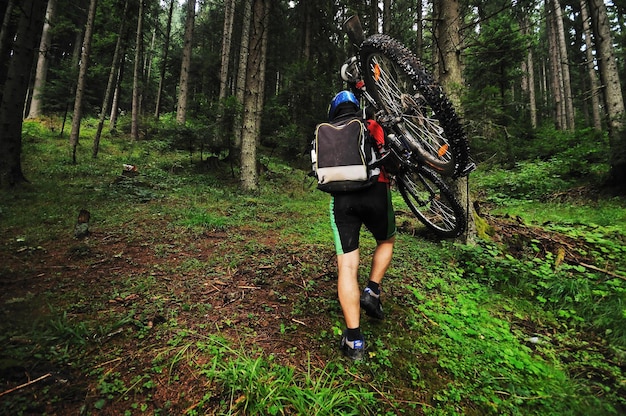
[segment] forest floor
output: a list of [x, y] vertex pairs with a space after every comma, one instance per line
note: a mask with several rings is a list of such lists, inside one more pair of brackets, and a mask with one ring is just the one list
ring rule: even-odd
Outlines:
[[[281, 271], [290, 267], [301, 268], [303, 262], [311, 261], [304, 252], [280, 253], [262, 250], [235, 269], [212, 270], [209, 276], [197, 270], [186, 270], [185, 263], [190, 260], [202, 261], [212, 257], [226, 255], [227, 232], [209, 232], [189, 243], [184, 235], [173, 238], [167, 220], [139, 219], [128, 227], [134, 227], [132, 241], [125, 232], [95, 230], [78, 242], [72, 235], [62, 236], [45, 246], [30, 247], [19, 242], [20, 230], [4, 230], [2, 240], [7, 243], [0, 248], [3, 264], [0, 273], [0, 303], [5, 326], [27, 328], [47, 319], [52, 310], [62, 313], [60, 324], [73, 331], [71, 322], [105, 320], [110, 317], [121, 320], [103, 332], [98, 328], [86, 338], [84, 354], [79, 361], [70, 360], [64, 368], [51, 368], [36, 344], [29, 360], [2, 364], [4, 387], [48, 376], [22, 389], [21, 394], [27, 393], [34, 402], [41, 391], [60, 400], [31, 411], [57, 415], [75, 414], [102, 395], [96, 391], [98, 378], [86, 378], [82, 363], [125, 375], [124, 385], [133, 385], [132, 378], [141, 372], [136, 370], [154, 368], [154, 359], [168, 347], [163, 334], [174, 332], [179, 328], [200, 334], [217, 331], [236, 344], [249, 342], [250, 331], [255, 331], [254, 344], [279, 361], [304, 369], [309, 357], [323, 367], [325, 359], [319, 345], [302, 341], [332, 325], [323, 308], [311, 308], [299, 319], [293, 318], [294, 300], [306, 296], [335, 297], [331, 263], [335, 260], [328, 254], [328, 276], [315, 276], [328, 282], [321, 287], [325, 290], [310, 296], [305, 289], [307, 277], [294, 273], [286, 274]], [[195, 378], [195, 373], [182, 370], [174, 383], [169, 372], [164, 372], [151, 392], [156, 408], [170, 407], [177, 414], [205, 394], [204, 385]], [[266, 232], [262, 235], [252, 230], [241, 230], [237, 233], [267, 247], [275, 247], [278, 237]], [[118, 415], [128, 408], [128, 403], [108, 403], [105, 414]], [[37, 341], [14, 336], [9, 342], [30, 344]], [[111, 357], [103, 362], [88, 362], [94, 357]], [[285, 335], [285, 325], [294, 327]], [[163, 252], [154, 251], [157, 246], [163, 247]]]
[[[394, 260], [383, 285], [386, 320], [381, 322], [364, 317], [361, 322], [368, 352], [365, 364], [355, 365], [338, 351], [343, 319], [336, 293], [336, 265], [327, 213], [328, 197], [314, 190], [305, 173], [274, 159], [262, 177], [258, 194], [241, 193], [230, 166], [204, 166], [185, 152], [165, 152], [150, 142], [133, 143], [118, 137], [97, 160], [90, 158], [88, 146], [80, 149], [80, 165], [67, 162], [66, 139], [35, 133], [25, 138], [26, 174], [33, 182], [19, 189], [0, 193], [0, 414], [49, 415], [230, 414], [308, 414], [294, 404], [332, 406], [318, 414], [333, 414], [339, 399], [348, 401], [347, 414], [534, 414], [560, 415], [573, 404], [617, 415], [626, 403], [626, 352], [604, 335], [611, 329], [622, 335], [619, 303], [622, 299], [624, 233], [601, 227], [594, 236], [568, 221], [570, 233], [526, 223], [516, 214], [527, 214], [523, 207], [510, 217], [491, 215], [489, 205], [482, 209], [495, 243], [466, 247], [432, 239], [413, 215], [394, 200], [398, 233]], [[320, 394], [274, 401], [266, 411], [263, 400], [280, 377], [303, 391]], [[599, 324], [578, 314], [570, 298], [588, 288], [579, 304], [594, 310], [605, 304]], [[568, 292], [551, 299], [552, 281], [561, 263], [581, 270], [566, 269]], [[608, 226], [625, 223], [621, 199], [607, 208]], [[89, 234], [77, 236], [76, 218], [82, 208], [90, 210]], [[140, 175], [131, 178], [118, 174], [123, 163], [139, 164]], [[363, 237], [363, 277], [375, 242]], [[571, 204], [595, 209], [584, 194], [558, 196], [577, 201]]]
[[[208, 232], [189, 241], [190, 235], [173, 233], [167, 219], [138, 218], [125, 226], [132, 230], [93, 229], [87, 237], [78, 240], [69, 232], [41, 246], [32, 247], [20, 239], [21, 230], [9, 229], [2, 232], [0, 280], [0, 307], [6, 332], [28, 334], [40, 330], [43, 336], [13, 335], [3, 347], [9, 349], [27, 346], [32, 353], [19, 359], [3, 357], [1, 402], [17, 394], [27, 405], [27, 414], [82, 414], [95, 407], [102, 394], [102, 381], [109, 377], [111, 392], [123, 395], [125, 387], [144, 382], [142, 376], [150, 372], [149, 396], [153, 409], [169, 409], [170, 414], [182, 414], [201, 401], [206, 392], [207, 380], [198, 379], [197, 373], [181, 360], [176, 370], [158, 367], [159, 357], [181, 354], [174, 339], [181, 335], [196, 342], [202, 339], [202, 334], [217, 331], [236, 345], [249, 346], [251, 352], [261, 348], [266, 356], [273, 356], [278, 363], [292, 366], [306, 373], [309, 363], [323, 368], [330, 355], [339, 354], [334, 337], [313, 342], [311, 336], [329, 330], [340, 311], [336, 299], [334, 257], [330, 247], [326, 253], [313, 255], [308, 247], [294, 247], [289, 253], [276, 251], [280, 237], [271, 232], [248, 229]], [[580, 241], [527, 226], [514, 219], [490, 218], [498, 239], [513, 246], [522, 240], [535, 239], [549, 252], [556, 246], [565, 247], [569, 261], [585, 264], [586, 259], [575, 256], [585, 245]], [[249, 260], [230, 270], [223, 261], [207, 272], [184, 265], [228, 255], [229, 240], [235, 234], [262, 247]], [[133, 398], [111, 400], [98, 414], [123, 415]], [[79, 357], [63, 350], [63, 337], [77, 338], [84, 346]], [[308, 263], [325, 263], [323, 274], [315, 276], [302, 274]], [[51, 344], [45, 342], [51, 323], [56, 327]], [[102, 327], [82, 327], [78, 322], [101, 322]], [[314, 290], [308, 290], [308, 280], [323, 282]]]

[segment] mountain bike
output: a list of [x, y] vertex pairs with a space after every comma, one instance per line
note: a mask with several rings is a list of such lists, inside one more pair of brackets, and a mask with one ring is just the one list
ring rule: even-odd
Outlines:
[[341, 75], [358, 97], [365, 102], [365, 106], [373, 109], [375, 118], [386, 130], [389, 151], [380, 162], [394, 178], [400, 193], [410, 209], [425, 226], [440, 236], [448, 238], [456, 237], [464, 232], [467, 224], [465, 211], [441, 176], [456, 178], [468, 175], [476, 166], [469, 161], [469, 145], [459, 118], [445, 93], [414, 55], [401, 43], [387, 35], [377, 34], [365, 38], [359, 19], [355, 14], [344, 23], [344, 28], [351, 42], [357, 50], [357, 55], [348, 59], [341, 68]]

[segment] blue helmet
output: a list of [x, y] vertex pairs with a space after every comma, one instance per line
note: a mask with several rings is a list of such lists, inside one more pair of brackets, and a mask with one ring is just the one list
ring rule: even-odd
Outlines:
[[337, 116], [338, 108], [341, 104], [348, 103], [355, 105], [354, 111], [357, 111], [359, 108], [359, 102], [356, 97], [352, 92], [348, 91], [341, 91], [335, 95], [331, 102], [329, 110], [329, 120], [333, 119]]

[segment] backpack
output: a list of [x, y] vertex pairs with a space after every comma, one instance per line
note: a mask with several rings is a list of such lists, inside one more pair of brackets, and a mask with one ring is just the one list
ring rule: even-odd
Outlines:
[[339, 193], [357, 191], [368, 187], [376, 182], [379, 170], [373, 171], [371, 164], [376, 158], [373, 141], [366, 127], [361, 119], [357, 117], [353, 117], [329, 123], [321, 123], [316, 127], [314, 139], [312, 143], [311, 156], [313, 173], [318, 180], [318, 190], [330, 193]]

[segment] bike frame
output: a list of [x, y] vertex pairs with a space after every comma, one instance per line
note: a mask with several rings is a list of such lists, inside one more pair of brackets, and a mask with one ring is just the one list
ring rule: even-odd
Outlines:
[[[456, 237], [464, 231], [466, 225], [465, 212], [443, 180], [422, 160], [419, 154], [412, 152], [411, 147], [403, 136], [402, 129], [398, 128], [398, 124], [402, 122], [402, 118], [388, 114], [367, 90], [363, 77], [361, 60], [356, 55], [346, 60], [341, 69], [341, 78], [350, 85], [361, 102], [364, 109], [364, 114], [368, 114], [368, 109], [373, 109], [374, 117], [386, 132], [386, 141], [389, 151], [378, 164], [386, 167], [387, 172], [395, 177], [400, 193], [407, 204], [420, 221], [433, 231], [443, 237]], [[355, 15], [349, 18], [344, 24], [344, 28], [358, 55], [365, 38], [359, 18]]]

